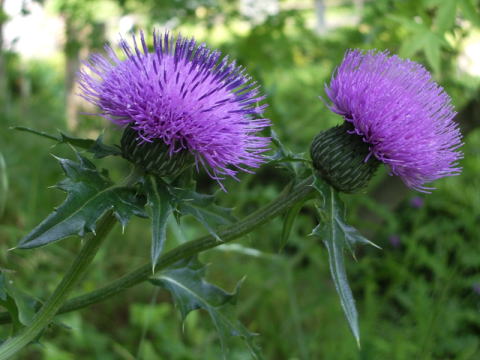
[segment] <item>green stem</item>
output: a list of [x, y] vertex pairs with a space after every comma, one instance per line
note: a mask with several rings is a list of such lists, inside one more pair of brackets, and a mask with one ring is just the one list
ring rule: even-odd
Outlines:
[[39, 334], [52, 320], [66, 299], [68, 295], [78, 280], [85, 272], [89, 265], [92, 261], [102, 242], [115, 223], [115, 218], [112, 213], [108, 213], [98, 224], [96, 236], [92, 235], [87, 237], [85, 244], [59, 285], [57, 287], [55, 291], [35, 316], [31, 324], [27, 327], [15, 337], [8, 340], [0, 347], [0, 360], [7, 359], [13, 355], [36, 338]]
[[[300, 183], [288, 192], [283, 193], [276, 199], [264, 207], [254, 212], [240, 221], [218, 232], [219, 237], [224, 241], [219, 242], [211, 236], [205, 236], [195, 240], [190, 241], [179, 246], [164, 254], [160, 257], [156, 267], [157, 272], [180, 260], [238, 238], [250, 232], [259, 226], [274, 218], [289, 208], [298, 201], [308, 199], [314, 190], [312, 186], [313, 178], [309, 177]], [[59, 313], [64, 313], [76, 310], [104, 300], [126, 289], [136, 285], [148, 279], [152, 275], [151, 264], [149, 263], [138, 268], [122, 277], [99, 289], [69, 300], [65, 304], [59, 311]], [[0, 314], [0, 323], [8, 322], [8, 314]]]
[[[57, 313], [80, 278], [84, 275], [104, 240], [117, 221], [111, 211], [103, 216], [98, 222], [96, 234], [88, 234], [85, 239], [85, 243], [80, 252], [77, 256], [60, 283], [50, 297], [35, 315], [30, 325], [25, 328], [16, 336], [5, 341], [0, 348], [0, 360], [8, 359], [36, 338], [44, 328], [48, 326]], [[123, 183], [124, 187], [134, 184], [141, 174], [138, 169], [134, 169], [131, 174], [127, 177]]]

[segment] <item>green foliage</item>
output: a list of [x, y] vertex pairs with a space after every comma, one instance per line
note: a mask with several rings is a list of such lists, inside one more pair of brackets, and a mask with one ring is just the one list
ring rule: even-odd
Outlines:
[[94, 164], [77, 153], [77, 162], [66, 159], [57, 158], [66, 175], [65, 179], [56, 186], [68, 194], [64, 203], [59, 207], [20, 241], [18, 248], [31, 248], [45, 245], [73, 235], [83, 236], [90, 231], [94, 233], [97, 220], [108, 211], [112, 210], [115, 216], [124, 228], [132, 215], [146, 217], [143, 208], [143, 200], [138, 197], [135, 189], [113, 185], [106, 175], [98, 172]]
[[313, 230], [312, 234], [323, 241], [327, 249], [329, 257], [330, 271], [346, 317], [356, 341], [360, 346], [360, 336], [358, 320], [358, 314], [355, 305], [355, 301], [347, 279], [344, 258], [344, 250], [348, 249], [350, 253], [354, 256], [353, 247], [358, 244], [368, 244], [378, 247], [364, 237], [354, 228], [348, 225], [345, 221], [346, 210], [336, 190], [332, 187], [326, 184], [320, 179], [316, 178], [314, 185], [319, 194], [320, 199], [318, 209], [320, 217], [318, 226]]
[[36, 130], [21, 126], [15, 126], [17, 127], [12, 127], [12, 129], [25, 132], [34, 134], [57, 142], [60, 144], [69, 144], [75, 147], [79, 148], [84, 149], [93, 154], [95, 158], [102, 158], [108, 156], [117, 156], [121, 154], [120, 148], [114, 146], [110, 146], [103, 143], [103, 137], [101, 134], [96, 140], [79, 138], [70, 136], [60, 131], [58, 136], [49, 134], [45, 132]]
[[171, 204], [173, 199], [166, 184], [160, 179], [158, 179], [153, 176], [149, 176], [145, 178], [145, 190], [147, 197], [147, 203], [151, 209], [152, 231], [151, 260], [153, 271], [163, 248], [166, 238], [166, 228], [168, 219], [173, 210]]
[[229, 308], [229, 304], [235, 304], [241, 282], [238, 283], [234, 293], [229, 293], [218, 287], [209, 283], [204, 279], [205, 275], [206, 267], [199, 262], [195, 257], [176, 264], [170, 268], [163, 270], [152, 278], [151, 282], [156, 285], [166, 288], [171, 293], [180, 312], [183, 320], [192, 311], [199, 309], [203, 309], [207, 311], [211, 318], [217, 330], [222, 346], [224, 359], [228, 358], [228, 348], [227, 343], [230, 336], [239, 336], [244, 340], [250, 351], [253, 358], [258, 359], [262, 358], [260, 351], [254, 341], [255, 334], [248, 331], [234, 316]]
[[282, 231], [280, 239], [278, 246], [279, 250], [283, 250], [287, 243], [293, 227], [295, 221], [300, 211], [304, 205], [304, 202], [299, 202], [292, 206], [286, 213], [283, 222]]
[[300, 173], [301, 170], [305, 168], [302, 163], [308, 162], [307, 161], [304, 153], [295, 153], [283, 145], [275, 131], [271, 130], [270, 136], [273, 144], [276, 148], [276, 150], [273, 155], [269, 156], [269, 165], [275, 165], [280, 167], [286, 169], [293, 178], [301, 177], [303, 174]]
[[203, 225], [208, 231], [212, 235], [220, 242], [223, 240], [217, 235], [216, 228], [223, 225], [227, 225], [235, 221], [235, 217], [233, 217], [231, 209], [219, 206], [215, 204], [215, 196], [213, 195], [201, 194], [189, 189], [172, 189], [174, 197], [174, 205], [177, 211], [182, 215], [191, 215]]
[[36, 300], [32, 298], [16, 287], [11, 277], [6, 274], [3, 270], [0, 274], [0, 305], [6, 308], [12, 320], [11, 335], [15, 334], [21, 328], [29, 325], [34, 315], [34, 309], [37, 302]]
[[8, 178], [6, 164], [3, 156], [1, 152], [0, 153], [0, 219], [2, 218], [6, 205], [6, 201], [8, 193]]

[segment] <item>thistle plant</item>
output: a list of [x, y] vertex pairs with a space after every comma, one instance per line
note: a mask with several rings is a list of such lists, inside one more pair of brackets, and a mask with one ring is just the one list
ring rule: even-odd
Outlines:
[[[197, 254], [248, 234], [279, 215], [285, 214], [284, 235], [288, 233], [301, 207], [312, 201], [317, 211], [319, 223], [311, 235], [322, 240], [328, 252], [332, 277], [352, 333], [359, 344], [358, 316], [345, 271], [344, 249], [353, 254], [355, 246], [361, 244], [375, 245], [347, 223], [344, 205], [338, 193], [358, 192], [366, 186], [380, 163], [384, 163], [411, 188], [424, 192], [432, 190], [424, 184], [442, 177], [459, 174], [461, 135], [453, 119], [455, 114], [449, 97], [421, 65], [383, 52], [348, 51], [326, 90], [331, 102], [330, 109], [343, 117], [344, 124], [321, 132], [312, 142], [310, 160], [285, 148], [270, 127], [270, 121], [262, 116], [266, 103], [258, 85], [235, 62], [195, 40], [167, 34], [154, 33], [149, 47], [143, 34], [132, 39], [131, 45], [125, 40], [120, 41], [121, 56], [112, 47], [105, 47], [106, 55], [96, 54], [84, 66], [79, 75], [82, 96], [100, 109], [100, 116], [118, 125], [124, 131], [118, 145], [106, 145], [101, 137], [95, 140], [74, 138], [65, 134], [51, 135], [25, 128], [17, 128], [75, 147], [75, 160], [57, 158], [66, 176], [56, 187], [68, 193], [65, 201], [20, 241], [16, 249], [31, 249], [74, 236], [84, 238], [83, 247], [51, 297], [44, 302], [33, 303], [31, 320], [21, 322], [14, 300], [16, 292], [11, 285], [1, 288], [0, 303], [11, 312], [0, 314], [0, 323], [14, 323], [12, 335], [0, 347], [0, 359], [7, 359], [37, 338], [58, 314], [76, 310], [106, 299], [144, 281], [170, 292], [183, 318], [196, 309], [207, 310], [217, 330], [224, 355], [227, 359], [230, 336], [241, 336], [254, 359], [263, 358], [256, 336], [237, 320], [232, 310], [242, 281], [231, 293], [205, 281], [205, 266], [200, 263]], [[149, 218], [151, 225], [151, 259], [144, 265], [103, 287], [75, 298], [68, 299], [70, 293], [86, 271], [105, 238], [117, 221], [124, 228], [133, 216]], [[228, 176], [241, 181], [241, 172], [251, 172], [264, 162], [285, 167], [292, 176], [291, 182], [278, 198], [240, 220], [234, 217], [231, 210], [217, 205], [215, 195], [197, 193], [195, 175], [204, 170], [216, 185], [227, 192], [224, 181]], [[164, 252], [167, 219], [193, 215], [210, 233]], [[118, 156], [131, 163], [132, 171], [122, 183], [116, 184], [94, 162], [96, 158]], [[277, 148], [273, 155], [269, 152], [271, 144]], [[2, 283], [9, 284], [1, 274]]]
[[[452, 120], [456, 114], [451, 103], [451, 99], [438, 84], [433, 81], [429, 72], [421, 65], [409, 60], [403, 60], [396, 56], [389, 56], [388, 52], [369, 51], [363, 54], [359, 50], [347, 51], [343, 61], [332, 78], [331, 83], [326, 88], [326, 92], [331, 102], [330, 109], [344, 118], [343, 133], [354, 134], [358, 137], [350, 141], [356, 147], [359, 160], [369, 165], [370, 175], [380, 162], [386, 164], [393, 175], [399, 176], [408, 187], [423, 192], [433, 190], [424, 184], [446, 176], [457, 175], [460, 171], [458, 164], [461, 154], [458, 149], [461, 145], [461, 135], [457, 124]], [[325, 150], [321, 138], [328, 136], [327, 132], [322, 134], [313, 142], [312, 153], [314, 163], [320, 170], [328, 174], [333, 171], [314, 160]], [[327, 159], [333, 157], [326, 154]]]
[[[95, 54], [80, 75], [80, 85], [83, 91], [83, 97], [100, 108], [102, 116], [120, 125], [129, 125], [125, 134], [134, 141], [122, 141], [122, 149], [124, 156], [131, 160], [143, 162], [143, 157], [154, 148], [141, 144], [157, 142], [168, 149], [168, 158], [175, 159], [188, 151], [194, 158], [197, 169], [201, 165], [214, 180], [222, 180], [224, 176], [234, 177], [244, 167], [258, 167], [264, 160], [261, 154], [268, 149], [269, 139], [257, 134], [271, 123], [266, 119], [258, 119], [266, 105], [258, 105], [263, 99], [255, 82], [250, 79], [243, 68], [230, 61], [219, 52], [198, 44], [193, 40], [179, 36], [175, 39], [167, 33], [153, 35], [153, 53], [149, 52], [143, 34], [140, 35], [141, 51], [134, 37], [134, 50], [123, 40], [120, 45], [126, 58], [121, 61], [110, 47], [106, 47], [108, 58]], [[141, 165], [161, 176], [161, 164]], [[161, 155], [154, 150], [149, 156], [155, 161]]]

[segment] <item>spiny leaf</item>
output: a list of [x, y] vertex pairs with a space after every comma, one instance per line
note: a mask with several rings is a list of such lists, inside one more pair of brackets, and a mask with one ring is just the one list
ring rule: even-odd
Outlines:
[[1, 152], [0, 155], [0, 218], [2, 217], [6, 206], [7, 197], [9, 185], [8, 184], [8, 180], [6, 164], [3, 156]]
[[5, 278], [3, 274], [1, 272], [0, 274], [0, 300], [5, 301], [7, 300], [7, 294]]
[[298, 175], [298, 164], [302, 163], [307, 161], [303, 153], [299, 154], [294, 153], [283, 145], [275, 131], [271, 130], [271, 135], [270, 135], [272, 143], [276, 146], [277, 150], [273, 155], [268, 157], [269, 159], [269, 164], [279, 165], [280, 167], [284, 168], [293, 175]]
[[338, 239], [343, 245], [343, 247], [348, 249], [354, 257], [354, 245], [361, 244], [370, 245], [380, 249], [380, 247], [363, 236], [358, 231], [358, 230], [346, 223], [346, 208], [338, 193], [334, 188], [327, 184], [317, 177], [315, 179], [313, 186], [317, 191], [320, 196], [318, 204], [321, 212], [320, 215], [322, 217], [333, 226], [334, 225], [339, 234]]
[[24, 326], [28, 326], [31, 322], [35, 313], [35, 305], [37, 304], [37, 300], [27, 295], [15, 286], [13, 282], [7, 275], [0, 271], [0, 305], [6, 308], [10, 315], [12, 320], [12, 334]]
[[344, 259], [344, 249], [347, 248], [354, 257], [353, 246], [358, 243], [371, 245], [378, 247], [360, 234], [356, 229], [346, 224], [345, 219], [345, 207], [334, 188], [326, 184], [317, 177], [313, 185], [318, 192], [319, 196], [317, 211], [319, 210], [320, 224], [313, 230], [312, 235], [316, 236], [323, 240], [328, 252], [330, 269], [337, 293], [339, 294], [341, 304], [352, 332], [358, 344], [360, 343], [360, 336], [358, 322], [358, 314], [355, 306], [355, 302], [349, 285], [346, 273]]
[[171, 267], [163, 270], [152, 278], [151, 282], [166, 289], [171, 293], [176, 305], [181, 313], [183, 320], [192, 310], [202, 309], [206, 310], [209, 314], [217, 330], [223, 350], [223, 358], [227, 359], [228, 348], [227, 341], [231, 336], [240, 336], [246, 343], [254, 360], [263, 358], [253, 339], [256, 335], [247, 330], [233, 315], [232, 306], [235, 302], [241, 282], [237, 286], [234, 292], [230, 293], [214, 285], [209, 283], [204, 279], [205, 273], [205, 267], [195, 258], [176, 263]]
[[27, 127], [19, 126], [14, 126], [16, 127], [11, 127], [10, 129], [34, 134], [48, 139], [56, 141], [61, 142], [61, 138], [59, 136], [53, 135], [47, 133], [42, 131], [38, 131]]
[[323, 234], [324, 242], [328, 252], [329, 260], [329, 265], [332, 276], [337, 292], [339, 295], [342, 307], [350, 327], [358, 345], [360, 344], [360, 335], [358, 323], [358, 316], [353, 295], [348, 282], [345, 268], [343, 248], [338, 242], [325, 237], [326, 234]]
[[289, 239], [294, 222], [304, 204], [304, 201], [300, 201], [289, 208], [289, 209], [285, 215], [283, 222], [282, 232], [279, 244], [279, 251], [281, 251], [285, 246]]
[[88, 232], [94, 232], [97, 220], [111, 209], [124, 228], [132, 215], [146, 217], [143, 208], [143, 201], [137, 195], [136, 191], [131, 188], [116, 186], [103, 174], [99, 173], [94, 165], [85, 158], [78, 154], [78, 162], [65, 159], [58, 159], [66, 175], [65, 179], [56, 186], [67, 193], [66, 199], [62, 205], [54, 210], [49, 216], [20, 241], [18, 248], [31, 248], [45, 245], [72, 235], [83, 235]]
[[175, 208], [183, 215], [191, 215], [197, 219], [208, 231], [213, 236], [219, 241], [221, 241], [215, 230], [218, 226], [231, 224], [235, 219], [232, 214], [232, 209], [221, 207], [215, 204], [215, 196], [211, 195], [201, 194], [191, 190], [181, 189], [176, 188], [172, 190], [175, 200]]
[[153, 271], [163, 248], [166, 237], [166, 227], [168, 218], [172, 212], [172, 208], [171, 204], [174, 199], [168, 189], [167, 185], [163, 181], [152, 176], [148, 176], [145, 180], [145, 192], [146, 190], [148, 204], [151, 209], [152, 229], [152, 238], [151, 255], [152, 269]]
[[52, 135], [44, 132], [21, 126], [13, 127], [11, 129], [30, 133], [56, 141], [59, 143], [67, 143], [72, 145], [76, 147], [84, 149], [93, 154], [95, 158], [101, 158], [112, 155], [115, 156], [121, 155], [121, 152], [119, 148], [114, 146], [110, 146], [103, 143], [103, 137], [101, 134], [96, 140], [90, 139], [86, 139], [73, 137], [63, 133], [59, 131], [59, 135]]

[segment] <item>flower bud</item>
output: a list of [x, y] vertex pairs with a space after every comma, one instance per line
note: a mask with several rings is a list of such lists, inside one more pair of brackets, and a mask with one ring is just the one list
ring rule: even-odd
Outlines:
[[128, 125], [124, 131], [121, 141], [121, 149], [123, 157], [133, 163], [143, 168], [145, 172], [161, 177], [174, 177], [178, 175], [189, 166], [194, 163], [194, 157], [187, 149], [183, 149], [177, 152], [171, 152], [169, 147], [160, 139], [154, 139], [150, 142], [140, 142], [138, 132]]
[[369, 144], [363, 141], [362, 137], [356, 134], [350, 133], [353, 127], [350, 123], [346, 121], [342, 125], [331, 128], [320, 133], [313, 139], [310, 150], [313, 165], [321, 177], [336, 189], [346, 193], [354, 193], [366, 186], [380, 164], [380, 162], [374, 156], [370, 156]]

